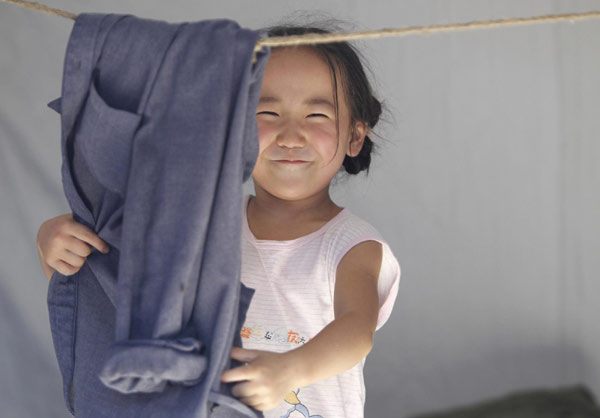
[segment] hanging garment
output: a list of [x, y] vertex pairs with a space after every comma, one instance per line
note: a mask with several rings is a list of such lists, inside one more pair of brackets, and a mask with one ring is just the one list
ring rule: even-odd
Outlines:
[[252, 65], [253, 47], [263, 33], [241, 28], [236, 22], [224, 19], [174, 24], [127, 15], [85, 13], [77, 15], [65, 54], [61, 97], [47, 105], [61, 114], [62, 184], [75, 220], [95, 231], [111, 248], [107, 255], [94, 250], [77, 273], [67, 277], [55, 271], [48, 288], [48, 307], [53, 341], [62, 376], [67, 407], [77, 418], [126, 417], [263, 417], [231, 395], [230, 385], [219, 382], [222, 371], [240, 365], [229, 356], [233, 345], [241, 346], [240, 330], [254, 291], [240, 283], [242, 184], [250, 175], [259, 152], [255, 113], [269, 49], [265, 47]]

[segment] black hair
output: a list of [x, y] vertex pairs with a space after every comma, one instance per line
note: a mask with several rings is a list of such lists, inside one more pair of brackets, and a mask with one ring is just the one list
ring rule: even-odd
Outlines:
[[[365, 123], [369, 128], [373, 128], [378, 122], [382, 109], [380, 101], [374, 97], [372, 88], [364, 70], [359, 51], [351, 44], [347, 42], [336, 42], [323, 44], [307, 45], [301, 46], [313, 50], [323, 57], [328, 64], [333, 78], [334, 96], [336, 115], [336, 128], [339, 136], [338, 99], [336, 67], [342, 77], [341, 84], [348, 102], [350, 113], [351, 136], [354, 136], [354, 126], [357, 121]], [[357, 174], [362, 171], [369, 169], [374, 144], [367, 134], [359, 154], [355, 157], [345, 156], [343, 166], [348, 174]], [[302, 26], [291, 24], [278, 24], [261, 30], [270, 37], [279, 36], [300, 35], [310, 33], [331, 33], [331, 31], [311, 25], [307, 26]], [[294, 47], [272, 47], [273, 49], [280, 48], [296, 48]]]

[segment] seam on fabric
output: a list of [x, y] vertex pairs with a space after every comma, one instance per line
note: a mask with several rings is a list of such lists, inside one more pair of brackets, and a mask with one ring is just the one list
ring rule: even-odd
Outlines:
[[[332, 304], [334, 300], [335, 287], [337, 280], [337, 270], [341, 261], [348, 252], [355, 246], [363, 242], [370, 241], [375, 241], [380, 243], [384, 247], [388, 244], [380, 238], [374, 238], [373, 232], [366, 232], [355, 238], [338, 253], [339, 257], [336, 254], [337, 261], [334, 260], [334, 266], [332, 286]], [[383, 253], [384, 249], [382, 247], [382, 258], [379, 272], [377, 276], [377, 281], [379, 281], [379, 277], [381, 274], [382, 268], [384, 261], [384, 257]]]
[[[295, 249], [312, 241], [316, 238], [322, 236], [338, 225], [338, 223], [347, 218], [350, 214], [346, 208], [337, 214], [335, 218], [332, 218], [329, 222], [333, 222], [325, 228], [326, 224], [316, 231], [301, 237], [291, 240], [278, 241], [274, 240], [258, 240], [254, 238], [253, 240], [258, 247], [265, 249], [271, 249], [288, 250]], [[268, 242], [260, 242], [262, 241], [270, 241]]]
[[267, 277], [268, 281], [270, 281], [270, 274], [267, 269], [261, 253], [258, 248], [257, 248], [253, 246], [259, 257], [260, 262]]
[[149, 101], [155, 86], [158, 76], [161, 71], [165, 61], [165, 57], [170, 50], [172, 45], [177, 37], [181, 29], [187, 26], [189, 24], [187, 22], [183, 22], [178, 25], [176, 29], [173, 33], [171, 38], [168, 44], [164, 49], [162, 54], [158, 65], [152, 77], [152, 81], [146, 85], [149, 86], [145, 89], [139, 102], [137, 112], [135, 112], [143, 117], [144, 111]]
[[335, 274], [336, 270], [332, 267], [333, 259], [333, 251], [336, 243], [339, 238], [339, 234], [332, 236], [329, 242], [325, 261], [327, 266], [328, 272], [328, 285], [330, 296], [331, 305], [333, 308], [334, 298], [334, 289], [333, 285], [335, 281]]
[[[217, 169], [218, 175], [214, 184], [215, 195], [210, 204], [210, 208], [208, 212], [209, 220], [214, 218], [218, 199], [221, 195], [218, 191], [222, 190], [221, 183], [225, 181], [222, 174], [226, 163], [227, 157], [234, 152], [229, 144], [231, 126], [228, 126], [225, 131], [225, 141], [222, 145], [223, 151]], [[220, 374], [222, 371], [221, 364], [228, 361], [230, 356], [228, 354], [211, 352], [211, 355], [213, 360], [207, 369], [207, 374], [209, 373], [212, 365], [212, 370], [217, 370]], [[235, 314], [231, 320], [229, 329], [236, 330], [239, 316], [239, 305], [241, 294], [241, 289], [235, 305]], [[209, 394], [211, 390], [217, 390], [222, 383], [218, 377], [209, 385]], [[235, 337], [235, 331], [228, 334], [226, 348], [233, 347], [233, 343]], [[204, 246], [202, 252], [203, 259], [208, 250], [208, 246]], [[207, 237], [210, 236], [211, 229], [209, 224], [207, 224]], [[241, 269], [239, 275], [239, 282], [241, 282]], [[240, 263], [241, 261], [241, 244], [240, 246]], [[181, 29], [178, 26], [176, 33]], [[241, 182], [238, 189], [241, 191]], [[233, 39], [234, 43], [238, 39]], [[215, 363], [214, 359], [218, 359]], [[239, 84], [242, 84], [241, 79]]]
[[243, 218], [243, 234], [248, 235], [248, 239], [251, 244], [252, 248], [255, 250], [258, 255], [259, 260], [268, 280], [270, 278], [264, 261], [261, 252], [259, 248], [256, 244], [256, 240], [253, 236], [249, 228], [248, 220], [247, 215], [247, 209], [249, 201], [249, 194], [243, 201], [244, 208], [243, 213], [244, 220]]
[[[350, 241], [350, 243], [345, 246], [342, 251], [339, 252], [340, 256], [334, 266], [337, 272], [339, 264], [349, 250], [350, 250], [355, 246], [363, 242], [368, 241], [375, 241], [380, 243], [384, 248], [387, 243], [383, 239], [374, 237], [372, 234], [366, 233]], [[382, 259], [383, 261], [383, 256]]]
[[[75, 354], [77, 326], [78, 295], [79, 291], [79, 280], [76, 280], [79, 275], [80, 269], [76, 274], [72, 276], [71, 280], [74, 282], [73, 309], [71, 340], [71, 345], [72, 365], [70, 373], [69, 382], [70, 389], [69, 390], [69, 401], [71, 404], [71, 409], [73, 410], [73, 414], [75, 414], [74, 401], [75, 394], [74, 393], [73, 384], [75, 365]], [[71, 398], [71, 391], [74, 394]]]
[[[102, 51], [106, 42], [106, 40], [112, 29], [117, 23], [126, 18], [130, 17], [130, 15], [124, 15], [114, 20], [103, 32], [102, 38], [99, 43], [98, 34], [97, 30], [96, 35], [94, 41], [94, 46], [92, 52], [92, 57], [94, 60], [91, 66], [92, 70], [96, 68], [99, 61], [102, 55]], [[107, 14], [102, 17], [97, 27], [101, 28], [105, 21], [115, 14]], [[97, 44], [101, 43], [101, 45]]]

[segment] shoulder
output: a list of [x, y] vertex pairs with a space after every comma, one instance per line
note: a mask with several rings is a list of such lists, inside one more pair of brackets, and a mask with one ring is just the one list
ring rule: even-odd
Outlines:
[[382, 245], [385, 241], [379, 231], [368, 222], [358, 216], [353, 214], [346, 209], [345, 216], [328, 232], [330, 245], [330, 252], [332, 265], [335, 269], [347, 254], [359, 257], [365, 261], [382, 250]]
[[337, 250], [335, 256], [336, 282], [342, 281], [348, 281], [365, 280], [376, 286], [382, 262], [383, 252], [383, 239], [380, 233], [367, 221], [355, 215], [350, 213], [346, 217], [339, 227], [337, 243]]
[[381, 327], [389, 317], [397, 295], [401, 272], [399, 263], [393, 253], [391, 248], [380, 232], [370, 223], [356, 215], [347, 213], [342, 222], [337, 223], [334, 233], [335, 237], [331, 239], [330, 259], [332, 286], [336, 293], [340, 288], [337, 284], [344, 286], [354, 284], [358, 281], [362, 282], [366, 289], [375, 287], [378, 295], [380, 308], [377, 328]]
[[376, 280], [379, 274], [383, 255], [383, 246], [380, 241], [372, 240], [363, 240], [353, 245], [352, 247], [342, 254], [336, 269], [338, 274], [342, 270], [349, 274], [354, 274], [359, 273], [363, 276], [367, 276], [372, 279]]

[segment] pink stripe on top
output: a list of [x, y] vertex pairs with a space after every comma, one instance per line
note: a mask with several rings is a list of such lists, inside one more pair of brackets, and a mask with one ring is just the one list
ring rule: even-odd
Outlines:
[[[400, 276], [400, 266], [389, 246], [374, 227], [345, 208], [318, 230], [294, 240], [258, 240], [249, 229], [246, 211], [250, 195], [245, 195], [243, 207], [241, 281], [247, 286], [255, 290], [241, 333], [243, 348], [280, 352], [285, 352], [307, 342], [335, 319], [333, 305], [337, 266], [347, 251], [362, 241], [372, 240], [380, 242], [383, 247], [383, 258], [378, 280], [379, 310], [377, 329], [381, 328], [390, 316], [398, 291]], [[363, 375], [364, 358], [357, 365], [338, 375], [295, 390], [277, 408], [264, 412], [265, 418], [272, 418], [302, 416], [299, 411], [306, 407], [311, 415], [319, 415], [325, 418], [363, 418], [365, 391]]]

